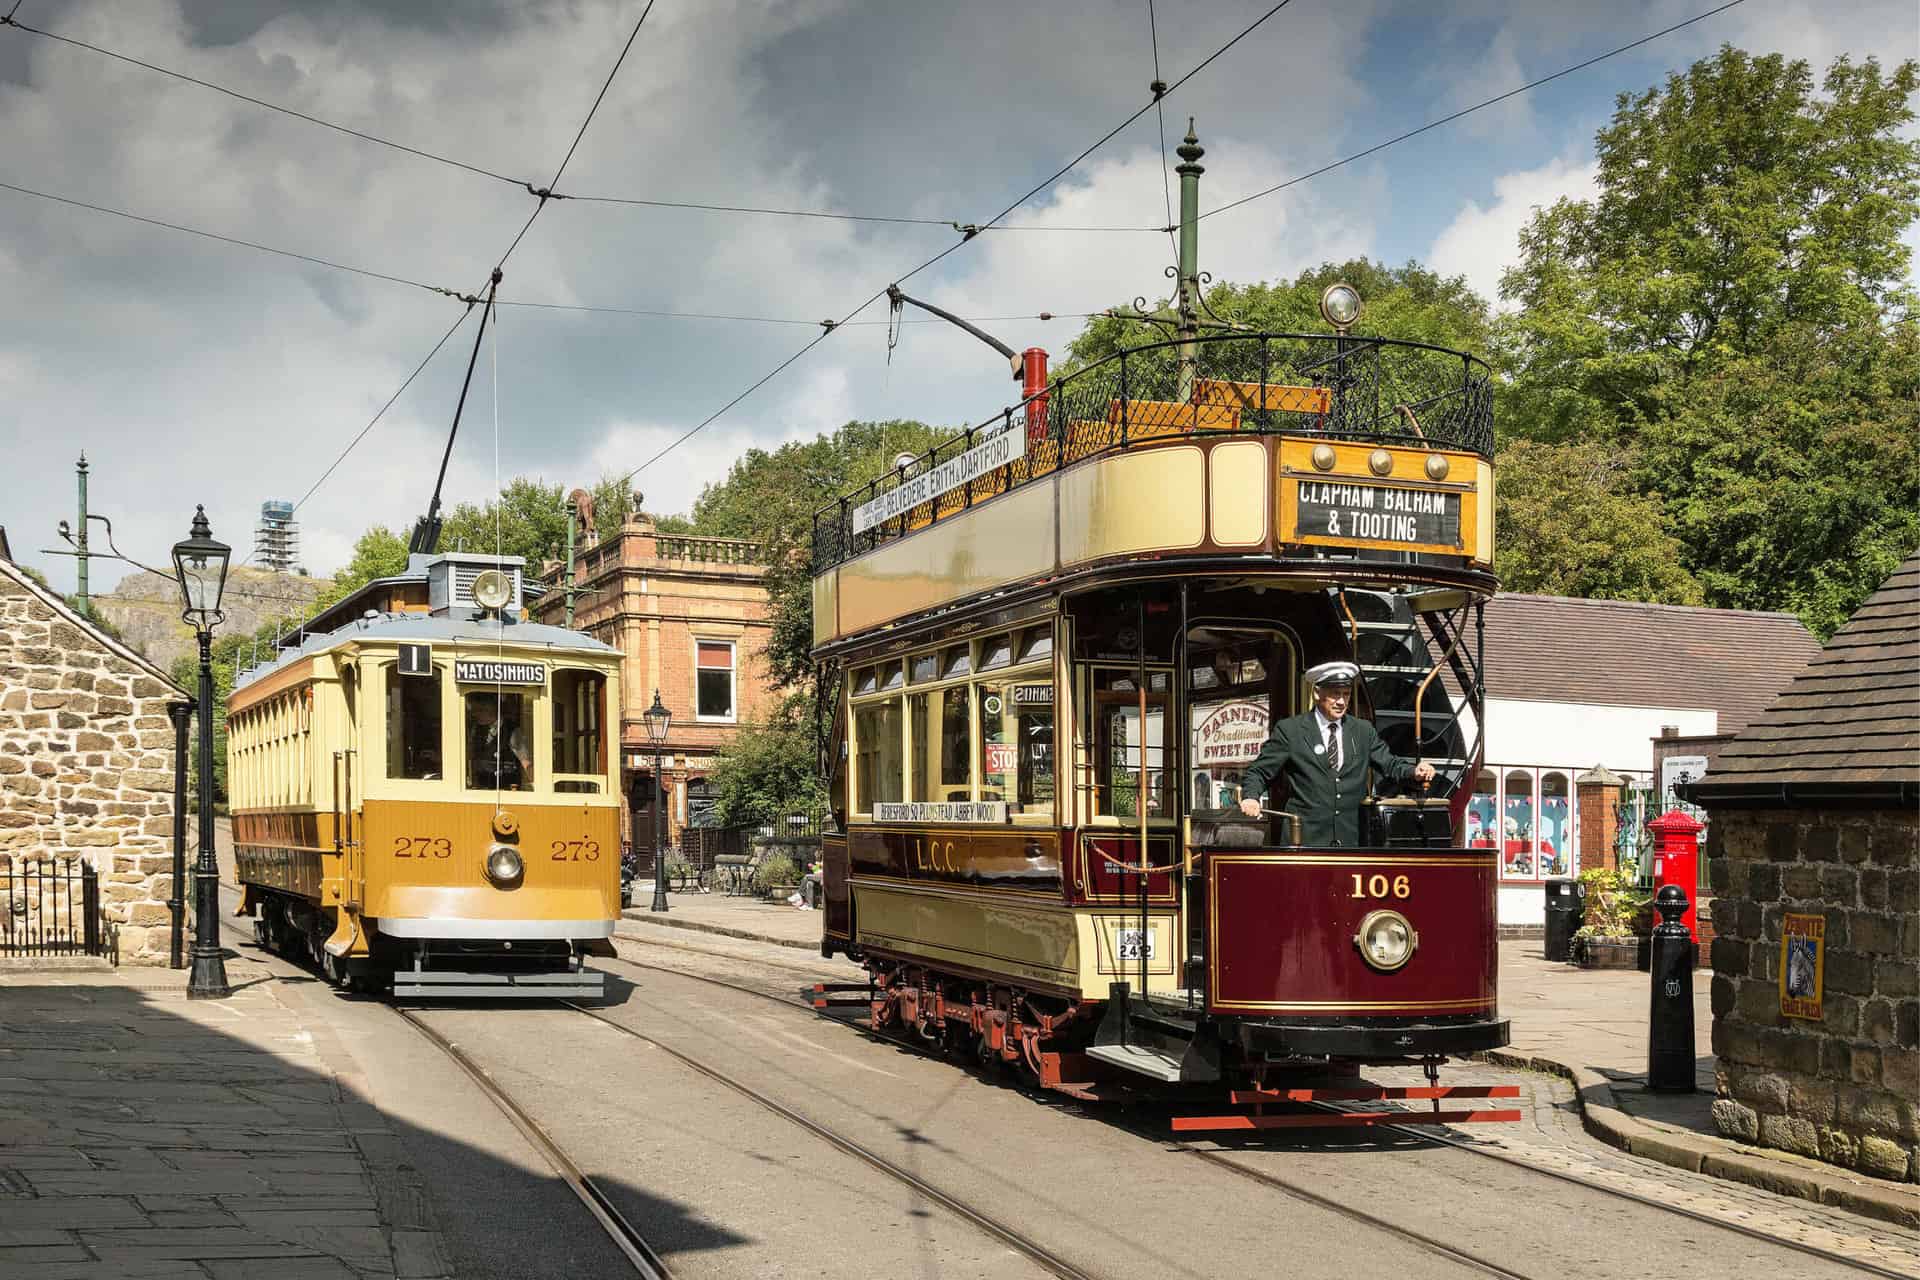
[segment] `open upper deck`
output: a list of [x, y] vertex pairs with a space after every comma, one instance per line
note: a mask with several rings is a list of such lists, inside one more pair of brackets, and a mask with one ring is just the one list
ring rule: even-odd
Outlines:
[[1128, 348], [1061, 377], [1039, 392], [815, 514], [813, 534], [815, 644], [1021, 582], [1042, 580], [1076, 568], [1132, 558], [1291, 556], [1368, 559], [1485, 571], [1493, 556], [1492, 394], [1490, 368], [1470, 355], [1420, 343], [1350, 335], [1235, 332]]

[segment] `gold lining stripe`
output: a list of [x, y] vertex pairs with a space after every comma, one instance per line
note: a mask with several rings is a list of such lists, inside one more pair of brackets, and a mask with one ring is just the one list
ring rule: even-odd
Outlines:
[[1496, 1003], [1494, 999], [1487, 998], [1451, 1000], [1383, 1001], [1252, 1001], [1215, 999], [1211, 1002], [1215, 1007], [1226, 1008], [1313, 1011], [1410, 1009], [1415, 1010], [1466, 1010], [1490, 1008]]
[[940, 896], [996, 896], [1012, 894], [1036, 898], [1059, 905], [1064, 910], [1068, 909], [1061, 892], [1053, 889], [1042, 890], [1012, 887], [971, 885], [957, 882], [933, 881], [862, 873], [848, 876], [849, 886], [868, 885], [898, 885]]
[[1453, 866], [1492, 867], [1495, 862], [1494, 854], [1499, 851], [1490, 851], [1487, 857], [1452, 855], [1425, 858], [1400, 854], [1376, 856], [1355, 855], [1339, 856], [1275, 854], [1269, 855], [1212, 855], [1210, 861], [1223, 865], [1384, 866]]

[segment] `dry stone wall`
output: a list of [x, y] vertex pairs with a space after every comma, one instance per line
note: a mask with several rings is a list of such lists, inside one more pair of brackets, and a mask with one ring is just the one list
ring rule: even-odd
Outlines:
[[[1760, 810], [1715, 808], [1707, 852], [1715, 891], [1712, 1001], [1718, 1096], [1712, 1107], [1717, 1126], [1728, 1136], [1813, 1157], [1882, 1177], [1920, 1182], [1920, 818], [1910, 812], [1878, 810]], [[1787, 913], [1819, 915], [1825, 919], [1824, 994], [1820, 1021], [1784, 1017], [1779, 1009], [1782, 920]]]
[[[9, 865], [85, 860], [98, 871], [104, 914], [118, 926], [120, 959], [133, 963], [164, 964], [169, 958], [174, 731], [166, 707], [185, 694], [130, 650], [112, 641], [6, 561], [0, 561], [0, 860]], [[1, 904], [0, 930], [20, 927], [38, 904]]]

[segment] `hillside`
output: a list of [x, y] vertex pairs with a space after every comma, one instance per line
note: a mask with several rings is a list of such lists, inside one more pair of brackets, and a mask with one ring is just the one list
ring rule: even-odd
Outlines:
[[[194, 652], [194, 633], [182, 620], [178, 588], [172, 579], [140, 571], [124, 578], [112, 592], [93, 596], [93, 603], [130, 645], [165, 671], [175, 659]], [[244, 567], [231, 568], [222, 603], [225, 617], [216, 634], [248, 634], [276, 617], [299, 617], [308, 611], [314, 599], [331, 586], [330, 580], [275, 573]]]

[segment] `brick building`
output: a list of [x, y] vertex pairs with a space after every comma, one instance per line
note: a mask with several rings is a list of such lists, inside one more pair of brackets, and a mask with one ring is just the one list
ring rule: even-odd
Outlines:
[[[167, 705], [188, 695], [154, 665], [89, 622], [8, 559], [0, 558], [0, 861], [10, 866], [83, 860], [99, 874], [104, 914], [118, 926], [121, 959], [136, 963], [165, 965], [169, 958], [175, 737]], [[23, 900], [6, 903], [0, 933], [28, 924], [39, 904]]]
[[1707, 851], [1714, 890], [1713, 1049], [1718, 1062], [1714, 1118], [1725, 1134], [1890, 1178], [1920, 1181], [1920, 554], [1914, 555], [1873, 595], [1767, 711], [1721, 748], [1706, 779], [1687, 790], [1711, 815]]
[[[780, 699], [766, 668], [771, 609], [758, 545], [749, 541], [660, 533], [646, 514], [631, 515], [616, 536], [595, 542], [591, 495], [575, 490], [580, 542], [573, 578], [573, 626], [623, 651], [622, 760], [635, 848], [650, 848], [653, 747], [641, 718], [657, 690], [672, 716], [669, 736], [660, 749], [668, 799], [669, 844], [709, 807], [706, 777], [716, 751], [731, 741], [743, 726], [765, 720]], [[530, 606], [535, 621], [563, 625], [567, 602], [564, 583]]]

